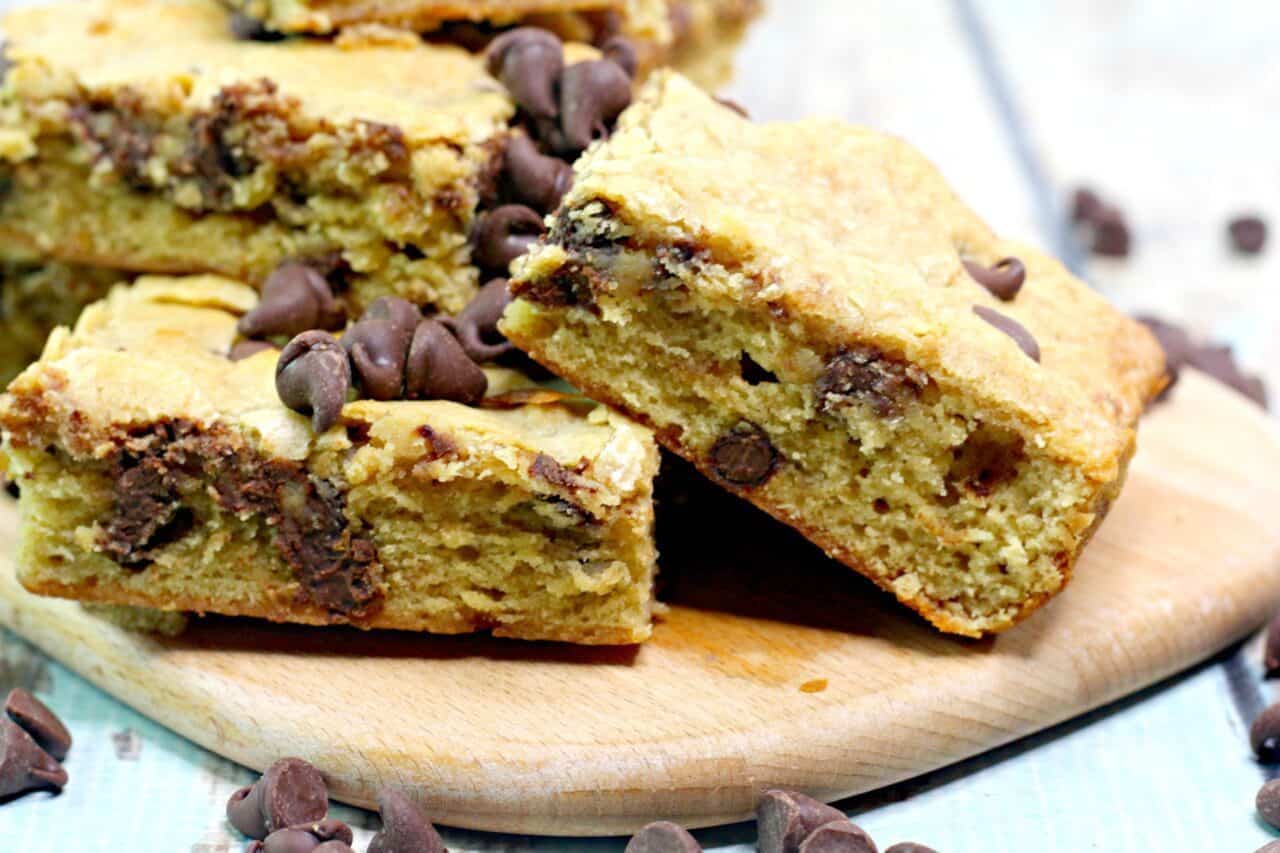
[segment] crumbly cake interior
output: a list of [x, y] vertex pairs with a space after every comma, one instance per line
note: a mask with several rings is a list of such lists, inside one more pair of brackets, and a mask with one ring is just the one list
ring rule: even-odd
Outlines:
[[38, 357], [50, 332], [57, 326], [73, 324], [84, 306], [105, 295], [110, 286], [122, 280], [123, 274], [109, 269], [52, 263], [44, 264], [34, 260], [0, 259], [0, 386], [6, 385], [23, 369]]
[[[1113, 482], [1103, 492], [1078, 469], [1041, 452], [963, 393], [928, 379], [889, 402], [891, 415], [876, 401], [816, 393], [829, 358], [778, 324], [731, 301], [711, 301], [675, 285], [694, 276], [730, 292], [730, 271], [713, 263], [666, 261], [662, 269], [667, 278], [641, 300], [600, 298], [597, 311], [550, 308], [518, 300], [507, 313], [506, 327], [520, 339], [536, 340], [537, 357], [553, 369], [575, 378], [591, 394], [634, 413], [656, 429], [659, 439], [730, 490], [764, 497], [767, 509], [951, 631], [976, 635], [1007, 627], [1066, 583], [1072, 554], [1120, 485]], [[775, 473], [759, 487], [734, 484], [719, 476], [708, 458], [719, 439], [747, 425], [762, 431], [781, 458]], [[620, 251], [601, 266], [587, 266], [619, 291], [650, 287], [648, 253]], [[870, 364], [895, 362], [891, 355], [876, 352]]]
[[[479, 195], [475, 177], [487, 169], [514, 108], [487, 80], [479, 60], [457, 47], [240, 43], [231, 38], [228, 13], [214, 2], [172, 0], [163, 4], [87, 3], [18, 12], [6, 19], [10, 66], [0, 98], [0, 152], [7, 189], [0, 200], [0, 244], [71, 262], [170, 272], [212, 271], [259, 283], [284, 259], [333, 259], [357, 311], [379, 295], [394, 294], [448, 311], [460, 310], [477, 285], [467, 241]], [[325, 89], [331, 74], [341, 78], [344, 86]]]
[[[225, 360], [236, 315], [225, 310], [228, 283], [209, 280], [181, 288], [158, 286], [143, 298], [127, 290], [88, 310], [76, 335], [57, 334], [44, 358], [16, 380], [0, 411], [10, 475], [21, 484], [20, 581], [33, 592], [108, 603], [317, 623], [454, 633], [488, 629], [500, 636], [608, 644], [641, 642], [649, 636], [654, 562], [651, 486], [658, 456], [645, 431], [619, 416], [569, 403], [476, 409], [444, 401], [347, 404], [340, 426], [314, 438], [305, 420], [274, 402], [274, 352], [263, 352], [237, 363]], [[497, 395], [528, 384], [517, 373], [493, 369], [490, 384]], [[148, 392], [140, 382], [190, 386], [184, 396]], [[160, 376], [142, 369], [160, 358], [174, 366]], [[173, 328], [198, 330], [175, 347]], [[143, 278], [144, 287], [166, 281]]]

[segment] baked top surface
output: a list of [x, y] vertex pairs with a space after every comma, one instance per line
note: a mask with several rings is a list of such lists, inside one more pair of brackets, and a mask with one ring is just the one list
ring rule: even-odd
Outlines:
[[514, 110], [501, 86], [484, 72], [482, 59], [453, 46], [420, 44], [329, 43], [313, 41], [270, 43], [236, 40], [231, 32], [230, 11], [212, 0], [90, 0], [12, 11], [3, 22], [11, 68], [6, 83], [23, 96], [37, 99], [52, 94], [63, 95], [68, 78], [91, 94], [109, 93], [127, 86], [151, 104], [166, 103], [175, 113], [206, 108], [223, 87], [271, 79], [284, 95], [297, 99], [300, 113], [335, 124], [364, 120], [398, 126], [411, 143], [483, 141], [502, 129]]
[[[20, 436], [29, 428], [58, 430], [64, 442], [79, 452], [106, 454], [123, 429], [179, 419], [205, 426], [216, 424], [236, 429], [262, 454], [304, 461], [314, 452], [351, 446], [343, 424], [366, 424], [372, 442], [409, 466], [430, 455], [424, 424], [460, 451], [456, 456], [478, 464], [496, 462], [516, 470], [527, 471], [530, 458], [545, 454], [581, 476], [591, 504], [603, 506], [647, 488], [655, 452], [649, 431], [606, 409], [569, 401], [496, 408], [470, 407], [447, 401], [348, 402], [339, 425], [317, 437], [306, 418], [283, 407], [274, 388], [276, 352], [268, 350], [234, 363], [225, 356], [236, 336], [235, 320], [258, 299], [248, 286], [214, 276], [170, 277], [144, 276], [131, 286], [116, 287], [106, 299], [87, 308], [73, 331], [58, 329], [50, 339], [42, 359], [16, 379], [0, 410], [0, 424]], [[515, 371], [490, 368], [490, 398], [533, 386]]]
[[[934, 166], [904, 141], [831, 119], [756, 125], [722, 106], [677, 74], [661, 71], [649, 81], [609, 141], [590, 150], [576, 165], [577, 179], [562, 209], [582, 208], [599, 199], [644, 245], [681, 247], [735, 271], [733, 292], [711, 293], [712, 279], [692, 281], [705, 297], [765, 308], [803, 329], [804, 336], [833, 352], [847, 342], [869, 343], [913, 361], [934, 376], [966, 389], [989, 409], [1038, 431], [1059, 455], [1106, 473], [1129, 448], [1132, 428], [1145, 403], [1162, 385], [1163, 357], [1154, 339], [1048, 256], [1030, 246], [1001, 239], [953, 193]], [[1006, 256], [1017, 256], [1027, 267], [1026, 283], [1014, 302], [1001, 302], [965, 272], [962, 259], [990, 266]], [[1015, 319], [1035, 336], [1043, 353], [1039, 365], [1024, 354], [1012, 339], [974, 314], [974, 306], [985, 306]], [[535, 276], [539, 268], [537, 253], [526, 267]]]

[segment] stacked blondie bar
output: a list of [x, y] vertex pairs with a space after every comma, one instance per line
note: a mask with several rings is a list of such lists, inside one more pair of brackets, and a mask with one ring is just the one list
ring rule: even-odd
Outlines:
[[900, 141], [833, 122], [756, 125], [664, 63], [713, 79], [756, 4], [750, 0], [486, 0], [227, 0], [92, 0], [11, 14], [0, 108], [0, 252], [15, 305], [12, 372], [55, 323], [39, 360], [16, 376], [0, 404], [6, 466], [22, 493], [18, 577], [30, 591], [91, 601], [302, 622], [624, 645], [649, 638], [654, 608], [653, 484], [660, 442], [725, 488], [788, 523], [946, 631], [975, 636], [1008, 628], [1058, 592], [1122, 483], [1139, 413], [1163, 383], [1163, 359], [1154, 339], [1033, 248], [1001, 240], [955, 197], [929, 163]]

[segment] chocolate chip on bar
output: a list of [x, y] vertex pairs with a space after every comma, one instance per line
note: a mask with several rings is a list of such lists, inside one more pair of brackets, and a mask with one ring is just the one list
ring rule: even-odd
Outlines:
[[985, 321], [1010, 337], [1025, 354], [1035, 362], [1040, 363], [1041, 353], [1038, 343], [1028, 330], [1012, 318], [986, 306], [974, 306], [973, 310], [975, 314]]
[[1240, 254], [1252, 255], [1260, 253], [1265, 247], [1268, 234], [1267, 224], [1263, 219], [1255, 215], [1247, 215], [1234, 218], [1228, 223], [1228, 233], [1233, 249]]
[[487, 380], [484, 373], [467, 355], [462, 346], [443, 324], [433, 319], [423, 319], [416, 328], [409, 348], [405, 373], [405, 399], [436, 399], [449, 400], [470, 405], [479, 402], [487, 389]]
[[384, 789], [376, 796], [383, 827], [370, 842], [367, 853], [447, 853], [444, 844], [438, 833], [417, 804], [402, 791], [395, 789]]
[[327, 788], [319, 771], [301, 758], [283, 758], [272, 764], [255, 784], [240, 789], [233, 793], [227, 804], [227, 818], [235, 828], [247, 836], [260, 840], [281, 829], [316, 824], [324, 820], [328, 807]]
[[246, 853], [313, 853], [326, 847], [332, 853], [351, 850], [350, 846], [353, 841], [353, 831], [345, 824], [335, 819], [326, 819], [315, 823], [279, 829], [269, 834], [265, 839], [253, 841], [246, 849]]
[[491, 43], [486, 53], [486, 61], [489, 72], [501, 82], [519, 106], [535, 118], [553, 118], [557, 113], [556, 84], [563, 68], [563, 50], [560, 40], [549, 31], [532, 27], [520, 27], [503, 34]]
[[1012, 301], [1024, 285], [1026, 274], [1025, 265], [1016, 257], [1005, 257], [989, 268], [975, 262], [963, 261], [964, 267], [971, 277], [1002, 301]]
[[513, 260], [523, 254], [534, 244], [545, 229], [542, 217], [534, 209], [518, 204], [502, 205], [483, 215], [474, 233], [475, 248], [474, 259], [481, 268], [505, 274]]
[[67, 783], [68, 775], [59, 762], [41, 747], [28, 731], [9, 718], [0, 718], [0, 797], [5, 797], [32, 790], [49, 789], [61, 790]]
[[495, 360], [511, 352], [514, 348], [498, 330], [497, 325], [511, 299], [508, 279], [496, 278], [484, 285], [468, 305], [455, 317], [442, 319], [442, 323], [452, 332], [468, 357], [478, 363]]
[[767, 435], [756, 424], [742, 423], [716, 441], [710, 450], [709, 459], [711, 469], [717, 477], [729, 484], [741, 487], [757, 487], [767, 482], [777, 470], [780, 457]]
[[313, 429], [318, 433], [326, 431], [337, 422], [351, 385], [351, 369], [347, 355], [341, 344], [331, 335], [323, 331], [313, 330], [300, 334], [293, 338], [280, 354], [276, 369], [276, 388], [281, 400], [288, 408], [311, 417]]
[[800, 853], [878, 853], [878, 849], [871, 837], [862, 829], [844, 818], [816, 828], [799, 846]]
[[643, 827], [629, 840], [624, 853], [700, 853], [702, 848], [689, 832], [677, 824], [667, 821], [657, 821]]
[[572, 167], [563, 160], [541, 153], [535, 143], [524, 133], [516, 133], [511, 136], [504, 151], [504, 170], [511, 192], [518, 201], [542, 213], [549, 213], [557, 207], [561, 199], [571, 186], [573, 178]]
[[917, 367], [888, 357], [884, 354], [867, 347], [841, 350], [828, 361], [816, 385], [816, 392], [819, 411], [826, 412], [849, 400], [861, 400], [870, 404], [880, 417], [896, 416], [906, 401], [917, 396], [928, 383], [928, 377]]
[[364, 397], [381, 401], [397, 399], [403, 396], [406, 361], [414, 330], [421, 319], [421, 312], [408, 301], [395, 297], [380, 297], [369, 308], [361, 318], [346, 331], [340, 342], [350, 357], [353, 375]]
[[264, 283], [261, 298], [257, 306], [240, 319], [237, 330], [248, 339], [276, 335], [294, 335], [313, 329], [333, 330], [342, 326], [344, 315], [325, 278], [312, 267], [292, 260], [280, 265]]
[[16, 687], [11, 690], [6, 699], [4, 710], [8, 717], [28, 732], [41, 748], [59, 762], [65, 759], [72, 744], [71, 735], [60, 719], [44, 704], [23, 688]]
[[846, 816], [839, 810], [804, 794], [774, 789], [764, 793], [757, 807], [758, 847], [760, 853], [798, 853], [803, 842], [818, 828], [836, 822], [848, 823]]

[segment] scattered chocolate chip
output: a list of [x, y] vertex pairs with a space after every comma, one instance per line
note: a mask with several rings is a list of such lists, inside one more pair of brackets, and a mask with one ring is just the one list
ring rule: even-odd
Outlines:
[[263, 841], [254, 841], [248, 847], [245, 853], [313, 853], [327, 842], [334, 842], [342, 846], [329, 850], [348, 849], [353, 840], [352, 830], [342, 822], [334, 819], [326, 819], [316, 823], [284, 828], [273, 831]]
[[5, 797], [27, 791], [46, 789], [60, 790], [67, 784], [68, 778], [66, 771], [56, 759], [44, 750], [28, 732], [8, 717], [0, 718], [0, 797]]
[[1115, 207], [1105, 207], [1095, 215], [1091, 222], [1092, 228], [1092, 240], [1090, 248], [1093, 253], [1102, 256], [1119, 258], [1128, 257], [1131, 249], [1131, 233], [1123, 214]]
[[615, 119], [631, 102], [631, 79], [616, 63], [605, 60], [592, 60], [571, 65], [562, 72], [560, 84], [560, 125], [565, 153], [577, 153], [583, 151], [596, 139], [606, 137]]
[[603, 58], [616, 64], [626, 73], [629, 78], [634, 78], [638, 68], [638, 55], [634, 45], [626, 36], [616, 35], [611, 37], [601, 44], [600, 49]]
[[338, 840], [331, 840], [323, 843], [314, 849], [313, 853], [355, 853], [350, 845]]
[[281, 41], [285, 38], [283, 34], [269, 29], [262, 20], [237, 12], [233, 12], [230, 18], [230, 27], [233, 37], [238, 40], [247, 40], [263, 42], [276, 42]]
[[1156, 338], [1165, 355], [1165, 374], [1168, 382], [1158, 399], [1162, 399], [1167, 396], [1179, 379], [1181, 368], [1189, 363], [1190, 357], [1195, 347], [1187, 331], [1182, 327], [1165, 321], [1157, 317], [1140, 315], [1134, 318], [1148, 328]]
[[315, 330], [302, 333], [293, 338], [281, 353], [277, 363], [275, 381], [278, 394], [285, 406], [300, 413], [311, 416], [313, 429], [318, 433], [326, 431], [337, 422], [351, 384], [351, 368], [346, 352], [338, 341], [326, 332]]
[[468, 357], [478, 363], [496, 360], [515, 349], [498, 330], [497, 325], [511, 299], [508, 279], [497, 278], [488, 282], [456, 317], [446, 318], [441, 321], [455, 336]]
[[542, 154], [532, 140], [525, 134], [513, 134], [507, 144], [504, 153], [504, 169], [511, 191], [517, 200], [542, 213], [549, 213], [557, 207], [574, 180], [572, 166], [557, 158]]
[[396, 297], [381, 297], [371, 304], [359, 321], [352, 325], [342, 337], [341, 344], [350, 356], [352, 370], [363, 396], [375, 400], [384, 401], [400, 398], [403, 394], [406, 359], [413, 332], [421, 318], [420, 310], [406, 300]]
[[1176, 383], [1182, 367], [1191, 366], [1244, 395], [1265, 410], [1268, 405], [1268, 397], [1265, 385], [1260, 378], [1245, 372], [1236, 362], [1231, 347], [1196, 342], [1184, 328], [1155, 317], [1139, 315], [1135, 318], [1152, 332], [1164, 351], [1169, 382], [1159, 398], [1164, 398]]
[[886, 849], [885, 853], [938, 853], [933, 848], [920, 844], [912, 842], [901, 842], [891, 846]]
[[1280, 779], [1274, 779], [1265, 783], [1258, 791], [1255, 802], [1258, 813], [1268, 824], [1274, 828], [1280, 829]]
[[1280, 763], [1280, 702], [1268, 707], [1257, 716], [1250, 728], [1250, 743], [1253, 750], [1260, 761], [1270, 764]]
[[405, 378], [405, 399], [443, 399], [471, 405], [482, 400], [487, 387], [486, 375], [467, 355], [462, 346], [443, 324], [433, 319], [423, 319], [415, 330], [409, 350]]
[[501, 82], [518, 105], [534, 118], [552, 119], [558, 112], [555, 94], [556, 82], [563, 69], [563, 50], [560, 40], [549, 31], [531, 27], [522, 27], [508, 31], [494, 40], [486, 50], [486, 62], [489, 73]]
[[799, 848], [800, 853], [878, 853], [878, 849], [871, 837], [859, 827], [842, 817], [840, 820], [827, 823], [813, 831], [801, 844]]
[[234, 362], [246, 359], [264, 350], [273, 350], [277, 348], [267, 341], [244, 339], [235, 343], [231, 348], [228, 354], [228, 359]]
[[964, 268], [973, 279], [1002, 301], [1012, 301], [1025, 283], [1026, 272], [1024, 264], [1017, 257], [1005, 257], [991, 267], [986, 267], [975, 262], [963, 261]]
[[1280, 611], [1269, 622], [1266, 635], [1264, 657], [1264, 669], [1266, 678], [1274, 678], [1280, 675]]
[[383, 827], [370, 842], [367, 853], [446, 853], [444, 843], [436, 830], [416, 803], [401, 791], [394, 789], [384, 789], [376, 796]]
[[72, 738], [62, 721], [45, 705], [26, 690], [20, 687], [16, 687], [11, 690], [6, 699], [4, 710], [8, 717], [28, 732], [42, 749], [49, 753], [54, 759], [61, 761], [65, 759], [72, 744]]
[[776, 472], [779, 462], [779, 455], [764, 431], [754, 424], [742, 423], [714, 443], [709, 454], [710, 467], [717, 476], [728, 483], [742, 487], [758, 487], [767, 482]]
[[846, 816], [839, 810], [804, 794], [774, 789], [764, 793], [757, 807], [758, 847], [760, 853], [798, 853], [804, 840], [818, 828], [834, 822], [848, 823]]
[[1262, 847], [1257, 849], [1254, 853], [1280, 853], [1280, 840], [1276, 840], [1268, 843]]
[[1071, 221], [1076, 224], [1091, 223], [1096, 220], [1104, 208], [1104, 204], [1100, 196], [1094, 191], [1088, 188], [1082, 187], [1075, 190], [1072, 197], [1071, 216]]
[[1233, 248], [1241, 254], [1259, 254], [1264, 248], [1267, 240], [1268, 232], [1266, 222], [1258, 216], [1251, 215], [1234, 218], [1228, 223], [1228, 232]]
[[1024, 353], [1034, 361], [1039, 363], [1041, 355], [1038, 343], [1028, 330], [1011, 317], [984, 306], [974, 306], [973, 310], [976, 315], [1011, 338]]
[[523, 254], [534, 244], [545, 229], [542, 217], [534, 210], [523, 205], [510, 204], [501, 206], [481, 216], [474, 233], [474, 255], [477, 264], [483, 268], [503, 274], [507, 272], [511, 261]]
[[702, 848], [689, 832], [677, 824], [667, 821], [657, 821], [643, 827], [629, 840], [624, 853], [700, 853]]
[[312, 765], [298, 758], [283, 758], [272, 764], [255, 784], [240, 789], [233, 793], [227, 804], [227, 817], [231, 824], [243, 834], [252, 838], [263, 839], [280, 829], [316, 824], [324, 820], [328, 808], [327, 789], [322, 776]]
[[762, 384], [773, 384], [779, 381], [777, 376], [757, 363], [745, 350], [740, 356], [739, 363], [740, 375], [748, 384], [754, 386]]
[[282, 264], [270, 275], [264, 284], [259, 304], [239, 320], [238, 327], [239, 333], [248, 338], [256, 338], [274, 335], [293, 335], [312, 329], [339, 329], [344, 321], [344, 315], [327, 282], [316, 270], [302, 263], [291, 261]]

